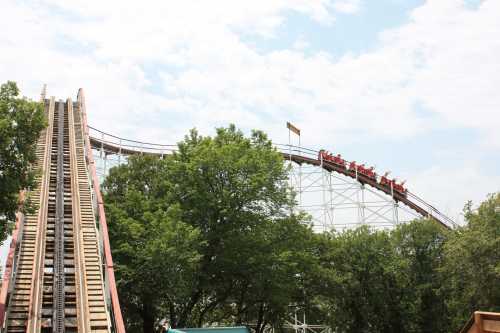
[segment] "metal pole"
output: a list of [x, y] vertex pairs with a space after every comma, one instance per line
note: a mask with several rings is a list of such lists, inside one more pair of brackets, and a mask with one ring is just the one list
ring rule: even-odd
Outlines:
[[121, 164], [121, 160], [122, 148], [122, 139], [119, 140], [119, 145], [118, 160], [118, 164]]
[[[298, 184], [299, 190], [299, 206], [303, 205], [302, 204], [302, 164], [299, 164], [299, 180], [298, 178], [299, 186]], [[299, 152], [301, 152], [301, 148], [300, 133], [299, 136]]]
[[102, 160], [102, 157], [104, 150], [103, 146], [104, 142], [104, 133], [101, 133], [101, 142], [100, 157]]
[[[294, 174], [292, 161], [291, 152], [291, 136], [290, 129], [288, 129], [288, 137], [289, 159], [290, 177], [290, 188], [293, 192], [293, 180]], [[291, 214], [293, 214], [293, 207], [291, 207]]]
[[41, 95], [41, 102], [44, 103], [45, 103], [46, 95], [46, 89], [47, 85], [45, 84], [44, 83], [42, 88]]
[[298, 333], [298, 325], [297, 310], [297, 306], [296, 304], [294, 313], [295, 325], [295, 333]]
[[399, 224], [398, 207], [398, 204], [395, 200], [394, 205], [394, 220], [396, 224]]
[[306, 310], [304, 305], [303, 314], [303, 332], [306, 333], [307, 324], [306, 323]]
[[103, 177], [106, 177], [107, 173], [107, 155], [108, 154], [104, 153], [104, 160], [103, 158], [104, 164], [104, 173]]
[[323, 231], [326, 232], [328, 228], [327, 225], [327, 218], [326, 213], [327, 207], [325, 191], [325, 173], [327, 172], [324, 168], [324, 163], [323, 154], [320, 154], [320, 158], [321, 176], [321, 187], [322, 197], [323, 203], [322, 201], [323, 217]]
[[289, 156], [290, 164], [292, 160], [291, 153], [291, 131], [292, 130], [288, 129], [288, 134], [289, 132], [288, 138], [289, 152]]
[[361, 214], [362, 222], [364, 225], [365, 221], [365, 187], [363, 183], [361, 186], [361, 198], [362, 196], [361, 205]]
[[329, 201], [330, 199], [329, 206], [329, 210], [331, 214], [330, 219], [330, 227], [333, 226], [334, 222], [334, 206], [333, 181], [333, 177], [331, 172], [330, 171], [329, 184]]

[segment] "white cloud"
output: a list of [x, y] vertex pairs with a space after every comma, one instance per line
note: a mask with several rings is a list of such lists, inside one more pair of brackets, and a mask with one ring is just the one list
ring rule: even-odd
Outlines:
[[413, 62], [410, 89], [429, 109], [445, 117], [448, 126], [464, 127], [479, 129], [484, 135], [485, 143], [500, 148], [500, 132], [498, 128], [500, 121], [500, 95], [497, 88], [500, 84], [500, 63], [498, 59], [500, 52], [500, 22], [497, 15], [500, 11], [500, 3], [496, 1], [484, 1], [477, 10], [469, 10], [461, 1], [451, 0], [443, 0], [430, 3], [414, 11], [412, 17], [412, 23], [387, 33], [384, 38], [384, 43], [390, 45], [402, 56], [409, 57]]
[[[459, 0], [429, 1], [413, 12], [407, 24], [382, 34], [377, 48], [358, 55], [347, 54], [339, 58], [310, 49], [304, 36], [285, 50], [260, 51], [244, 40], [247, 35], [256, 35], [270, 39], [280, 38], [278, 28], [287, 25], [287, 13], [294, 12], [335, 29], [335, 12], [354, 13], [361, 9], [360, 1], [296, 0], [222, 1], [156, 1], [152, 2], [79, 0], [75, 1], [49, 0], [32, 4], [3, 0], [0, 21], [6, 29], [0, 30], [0, 78], [17, 80], [26, 93], [36, 97], [43, 82], [48, 83], [49, 92], [59, 97], [74, 96], [78, 87], [85, 87], [91, 123], [108, 131], [140, 139], [174, 143], [194, 125], [207, 134], [214, 126], [233, 122], [242, 127], [264, 129], [277, 141], [286, 141], [285, 121], [292, 120], [302, 128], [306, 145], [319, 147], [331, 142], [359, 140], [360, 132], [364, 140], [393, 139], [423, 135], [434, 128], [468, 128], [480, 131], [485, 146], [497, 152], [500, 145], [500, 95], [497, 88], [500, 84], [500, 19], [500, 2], [493, 0], [485, 1], [476, 9], [470, 10]], [[417, 103], [426, 108], [435, 122], [422, 118], [414, 108]], [[488, 187], [483, 179], [477, 186], [478, 192]], [[452, 199], [462, 204], [462, 198]]]
[[293, 44], [292, 48], [295, 50], [302, 51], [308, 48], [310, 45], [304, 37], [303, 35], [302, 35], [298, 37]]
[[438, 208], [445, 214], [456, 221], [463, 222], [463, 215], [460, 214], [466, 202], [471, 200], [476, 206], [486, 199], [486, 194], [500, 192], [500, 176], [496, 175], [485, 177], [487, 174], [482, 166], [477, 161], [467, 161], [462, 165], [457, 165], [453, 167], [447, 167], [436, 165], [428, 168], [411, 176], [409, 180], [412, 185], [412, 191], [429, 202], [434, 203], [439, 203]]
[[346, 13], [350, 14], [358, 12], [360, 9], [361, 5], [359, 0], [338, 0], [333, 3], [333, 8], [337, 11], [342, 13]]

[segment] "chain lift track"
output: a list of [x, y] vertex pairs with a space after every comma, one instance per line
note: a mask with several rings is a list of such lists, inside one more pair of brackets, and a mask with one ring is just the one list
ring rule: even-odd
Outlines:
[[65, 164], [67, 155], [64, 151], [66, 140], [64, 131], [67, 127], [64, 122], [64, 105], [59, 101], [58, 106], [57, 145], [57, 153], [55, 157], [57, 161], [56, 204], [56, 214], [54, 230], [53, 278], [53, 307], [53, 332], [62, 333], [65, 327], [65, 265], [64, 261], [65, 253], [64, 249], [65, 215], [64, 216], [65, 204], [64, 196], [65, 190], [65, 177]]
[[105, 218], [94, 167], [92, 157], [88, 154], [90, 147], [87, 135], [85, 105], [82, 91], [80, 89], [77, 102], [48, 99], [42, 98], [48, 123], [47, 128], [43, 130], [37, 143], [36, 152], [37, 160], [34, 167], [41, 171], [35, 180], [37, 185], [26, 194], [36, 206], [35, 212], [25, 215], [18, 211], [0, 294], [0, 332], [57, 332], [112, 332], [125, 333], [117, 295]]

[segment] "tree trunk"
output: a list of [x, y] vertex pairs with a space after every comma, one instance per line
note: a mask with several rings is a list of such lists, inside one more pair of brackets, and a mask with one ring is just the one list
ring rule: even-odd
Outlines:
[[169, 317], [171, 327], [174, 328], [178, 327], [177, 326], [177, 321], [174, 304], [172, 303], [170, 303], [169, 305], [169, 309], [170, 319]]
[[178, 323], [177, 322], [178, 327], [186, 327], [187, 322], [188, 318], [192, 311], [194, 307], [198, 302], [200, 298], [202, 293], [201, 289], [198, 289], [190, 298], [189, 302], [184, 309], [180, 315]]
[[259, 309], [257, 323], [256, 327], [256, 331], [257, 333], [261, 333], [263, 326], [263, 318], [264, 302], [261, 302]]
[[[198, 281], [196, 290], [191, 296], [188, 303], [181, 313], [179, 317], [178, 327], [186, 327], [187, 322], [190, 315], [193, 309], [198, 302], [203, 292], [203, 286], [205, 282], [203, 276]], [[216, 250], [219, 245], [221, 241], [221, 238], [216, 238], [209, 243], [208, 249], [203, 258], [200, 271], [205, 273], [207, 269], [211, 264], [213, 255], [218, 252]]]
[[153, 310], [149, 303], [147, 302], [151, 300], [149, 300], [145, 302], [144, 301], [142, 310], [143, 328], [143, 333], [150, 333], [154, 332], [154, 317]]

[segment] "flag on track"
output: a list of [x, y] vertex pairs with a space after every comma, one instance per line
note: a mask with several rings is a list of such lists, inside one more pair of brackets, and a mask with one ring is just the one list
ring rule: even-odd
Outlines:
[[300, 129], [295, 126], [289, 122], [287, 122], [287, 128], [299, 136], [300, 136]]

